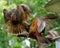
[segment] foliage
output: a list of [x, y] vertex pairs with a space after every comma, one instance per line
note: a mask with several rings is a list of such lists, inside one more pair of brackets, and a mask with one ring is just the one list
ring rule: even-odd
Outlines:
[[[43, 8], [44, 6], [49, 0], [0, 0], [0, 46], [1, 48], [34, 48], [37, 47], [38, 45], [34, 39], [29, 39], [30, 42], [32, 42], [30, 43], [30, 47], [26, 45], [26, 43], [23, 43], [23, 42], [26, 38], [18, 38], [15, 35], [12, 35], [7, 33], [8, 31], [7, 30], [9, 29], [7, 28], [3, 30], [1, 29], [2, 25], [4, 25], [4, 18], [3, 18], [3, 9], [6, 8], [9, 10], [15, 7], [14, 6], [19, 5], [19, 4], [24, 3], [30, 6], [33, 15], [34, 14], [36, 17], [39, 17], [39, 16], [44, 16], [45, 14], [49, 13]], [[51, 48], [55, 48], [55, 47], [53, 47], [54, 45]], [[11, 44], [10, 43], [11, 43]], [[49, 47], [50, 48], [50, 47]]]

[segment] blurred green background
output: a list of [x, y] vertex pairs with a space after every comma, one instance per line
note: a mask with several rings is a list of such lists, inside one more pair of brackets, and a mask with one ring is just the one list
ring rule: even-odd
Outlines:
[[[45, 4], [50, 0], [0, 0], [0, 48], [36, 48], [38, 46], [37, 42], [33, 39], [28, 38], [20, 37], [19, 38], [14, 35], [8, 34], [7, 31], [8, 33], [8, 28], [7, 28], [3, 30], [1, 28], [3, 24], [4, 26], [5, 21], [4, 23], [3, 9], [5, 8], [9, 10], [10, 10], [16, 6], [22, 3], [26, 4], [31, 8], [32, 14], [35, 14], [37, 16], [35, 17], [44, 16], [46, 14], [50, 13], [48, 12], [44, 9]], [[53, 45], [52, 46], [48, 48], [55, 48], [55, 44], [51, 44]]]

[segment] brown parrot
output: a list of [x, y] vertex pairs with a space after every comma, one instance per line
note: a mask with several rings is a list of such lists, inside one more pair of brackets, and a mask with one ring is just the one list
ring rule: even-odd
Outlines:
[[[3, 28], [7, 25], [10, 27], [9, 32], [10, 33], [16, 34], [18, 37], [23, 36], [24, 37], [28, 37], [36, 39], [40, 46], [41, 44], [46, 45], [47, 45], [53, 42], [55, 40], [52, 40], [53, 36], [52, 38], [50, 34], [49, 33], [47, 37], [43, 36], [43, 34], [44, 34], [46, 29], [50, 29], [50, 27], [54, 26], [52, 25], [57, 25], [57, 22], [56, 21], [58, 20], [54, 21], [55, 19], [59, 19], [60, 17], [57, 15], [53, 14], [49, 14], [45, 16], [41, 16], [40, 18], [34, 18], [31, 20], [31, 24], [28, 24], [26, 21], [29, 19], [31, 12], [30, 8], [26, 5], [24, 4], [20, 4], [20, 5], [10, 11], [9, 11], [6, 9], [3, 10], [5, 22], [5, 26], [4, 24]], [[54, 35], [54, 34], [53, 33], [53, 35]]]

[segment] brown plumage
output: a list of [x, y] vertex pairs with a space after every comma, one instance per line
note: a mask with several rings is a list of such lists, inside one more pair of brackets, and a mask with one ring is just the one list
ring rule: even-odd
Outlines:
[[[5, 22], [7, 26], [8, 25], [10, 27], [9, 32], [15, 34], [19, 34], [16, 36], [22, 35], [23, 36], [27, 36], [33, 38], [35, 38], [39, 44], [44, 43], [44, 44], [48, 44], [52, 41], [51, 38], [47, 37], [47, 38], [42, 35], [45, 31], [46, 28], [48, 28], [48, 30], [51, 26], [56, 25], [57, 22], [52, 22], [53, 18], [54, 19], [60, 18], [56, 15], [54, 14], [49, 14], [45, 16], [43, 16], [39, 18], [33, 18], [31, 21], [31, 25], [28, 24], [24, 21], [27, 21], [28, 17], [29, 17], [31, 12], [29, 7], [28, 6], [24, 4], [20, 4], [20, 5], [10, 11], [9, 11], [5, 9], [3, 10]], [[26, 31], [28, 32], [23, 32]], [[47, 26], [48, 26], [49, 27], [47, 27]]]
[[14, 7], [11, 11], [9, 11], [6, 9], [3, 10], [4, 15], [5, 23], [6, 24], [9, 26], [10, 26], [9, 32], [11, 33], [18, 34], [26, 30], [26, 27], [27, 29], [29, 25], [24, 22], [29, 18], [27, 17], [29, 17], [31, 12], [29, 7], [28, 6], [24, 4], [22, 4], [18, 5], [15, 9]]

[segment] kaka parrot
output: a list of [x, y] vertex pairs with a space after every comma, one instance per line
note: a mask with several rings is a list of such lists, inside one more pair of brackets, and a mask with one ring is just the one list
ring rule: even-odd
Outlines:
[[41, 16], [40, 18], [34, 18], [31, 20], [31, 24], [28, 24], [26, 21], [29, 19], [31, 12], [30, 8], [26, 5], [25, 4], [21, 4], [19, 5], [15, 8], [10, 11], [9, 11], [6, 9], [3, 10], [5, 22], [5, 26], [4, 24], [3, 28], [7, 25], [10, 27], [9, 32], [10, 33], [16, 34], [19, 38], [21, 36], [25, 37], [25, 36], [36, 39], [40, 46], [43, 42], [44, 45], [47, 45], [51, 43], [52, 42], [53, 42], [52, 38], [50, 34], [46, 37], [42, 35], [44, 34], [46, 29], [50, 29], [50, 27], [54, 26], [52, 25], [57, 25], [57, 21], [56, 23], [57, 20], [53, 21], [55, 19], [59, 19], [60, 17], [58, 15], [54, 14], [49, 14], [45, 16]]

